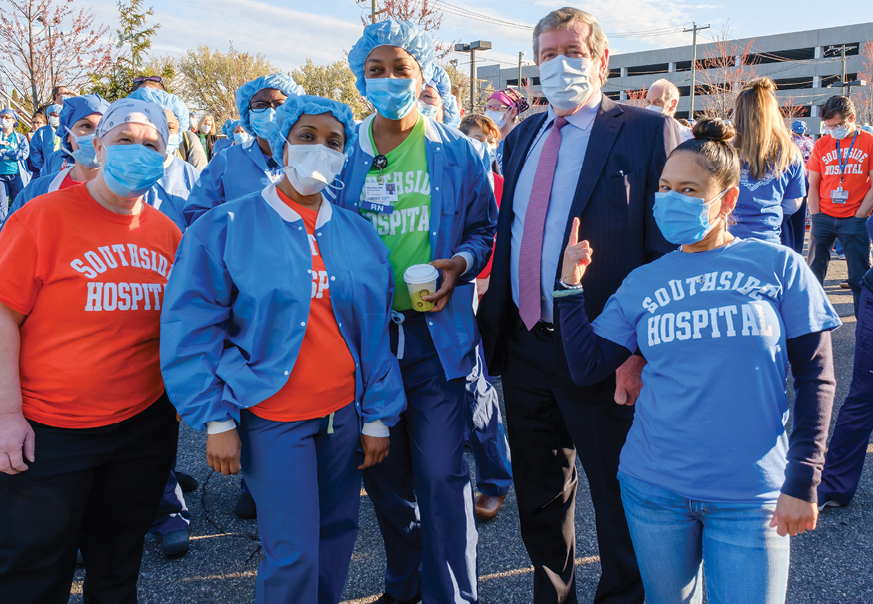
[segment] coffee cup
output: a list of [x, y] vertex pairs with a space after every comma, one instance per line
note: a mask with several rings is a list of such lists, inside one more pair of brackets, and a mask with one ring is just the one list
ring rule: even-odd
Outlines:
[[435, 306], [433, 302], [422, 299], [422, 296], [429, 296], [435, 293], [439, 271], [434, 267], [428, 264], [417, 264], [409, 267], [404, 274], [404, 280], [407, 285], [412, 303], [412, 308], [417, 311], [422, 312], [426, 312], [430, 310]]

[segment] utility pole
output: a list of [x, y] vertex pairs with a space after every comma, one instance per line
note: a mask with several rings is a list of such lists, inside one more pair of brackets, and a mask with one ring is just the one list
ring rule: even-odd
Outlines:
[[475, 112], [476, 76], [475, 67], [475, 50], [488, 50], [492, 48], [491, 41], [475, 41], [468, 44], [455, 44], [454, 48], [455, 52], [470, 52], [470, 113]]
[[697, 32], [710, 28], [709, 24], [699, 28], [694, 21], [692, 29], [684, 29], [682, 33], [691, 31], [693, 34], [691, 70], [690, 106], [689, 113], [689, 119], [694, 119], [694, 105], [696, 81], [696, 69], [697, 47]]
[[826, 52], [826, 54], [832, 51], [839, 51], [841, 55], [841, 78], [839, 86], [842, 88], [845, 95], [851, 96], [851, 86], [866, 86], [867, 82], [859, 79], [851, 82], [847, 81], [846, 64], [846, 51], [856, 48], [854, 45], [844, 45], [837, 47], [829, 47]]
[[385, 9], [381, 10], [377, 10], [377, 0], [371, 0], [371, 23], [374, 24], [377, 22], [377, 16], [381, 13], [385, 12]]
[[519, 51], [518, 68], [518, 89], [520, 93], [522, 86], [522, 68], [523, 58], [525, 55], [525, 51]]

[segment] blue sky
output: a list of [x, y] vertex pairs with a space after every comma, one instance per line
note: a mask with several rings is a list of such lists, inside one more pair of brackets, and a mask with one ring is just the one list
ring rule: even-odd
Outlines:
[[[362, 7], [353, 0], [169, 0], [146, 0], [155, 10], [155, 20], [163, 24], [155, 39], [154, 52], [158, 54], [183, 54], [185, 50], [203, 44], [225, 51], [231, 39], [239, 51], [264, 52], [274, 65], [285, 70], [295, 69], [309, 57], [318, 64], [342, 59], [360, 35]], [[849, 0], [838, 10], [823, 10], [820, 2], [797, 0], [791, 3], [738, 0], [718, 4], [718, 0], [705, 4], [691, 2], [658, 0], [593, 0], [589, 2], [571, 4], [594, 14], [610, 37], [611, 53], [618, 53], [691, 44], [691, 34], [675, 31], [692, 22], [712, 25], [715, 30], [728, 27], [732, 37], [741, 38], [843, 25], [867, 20], [852, 17], [867, 13], [869, 6], [857, 0]], [[477, 64], [504, 63], [504, 67], [517, 64], [519, 51], [526, 51], [526, 61], [531, 61], [531, 30], [461, 16], [457, 13], [472, 11], [496, 19], [532, 26], [548, 11], [568, 4], [567, 0], [446, 0], [444, 23], [437, 36], [445, 41], [490, 40], [494, 49], [477, 57]], [[117, 11], [113, 0], [91, 1], [99, 21], [116, 28]], [[626, 37], [627, 33], [648, 32], [666, 29], [666, 34]], [[447, 57], [467, 61], [465, 55]]]

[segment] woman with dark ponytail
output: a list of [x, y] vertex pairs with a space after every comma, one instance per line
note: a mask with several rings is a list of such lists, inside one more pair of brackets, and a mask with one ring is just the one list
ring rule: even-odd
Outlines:
[[[653, 212], [663, 236], [681, 248], [631, 272], [592, 324], [586, 317], [583, 287], [593, 252], [587, 241], [578, 242], [575, 229], [565, 250], [562, 275], [555, 293], [564, 347], [573, 381], [585, 387], [604, 379], [638, 349], [647, 361], [634, 421], [621, 454], [619, 477], [625, 511], [649, 604], [701, 603], [704, 568], [709, 601], [736, 604], [777, 604], [785, 601], [789, 562], [789, 537], [816, 528], [816, 499], [835, 388], [830, 333], [841, 322], [800, 254], [778, 244], [734, 237], [725, 226], [740, 194], [741, 163], [732, 142], [736, 132], [725, 120], [701, 120], [694, 128], [694, 138], [676, 148], [665, 163]], [[789, 363], [794, 376], [795, 402], [791, 437], [783, 427], [789, 413], [785, 385]]]
[[730, 230], [735, 237], [754, 238], [780, 244], [783, 219], [799, 211], [806, 193], [806, 184], [803, 158], [782, 118], [775, 94], [776, 86], [771, 79], [763, 77], [751, 80], [738, 95], [735, 103], [734, 120], [736, 132], [734, 143], [741, 161], [740, 191], [734, 214], [735, 223]]

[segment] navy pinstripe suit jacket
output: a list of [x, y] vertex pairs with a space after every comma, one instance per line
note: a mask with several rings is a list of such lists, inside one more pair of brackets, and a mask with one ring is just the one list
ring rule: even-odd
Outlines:
[[[586, 309], [591, 320], [600, 314], [606, 302], [633, 269], [676, 248], [662, 237], [653, 217], [654, 196], [667, 155], [681, 142], [675, 120], [656, 113], [627, 105], [618, 105], [605, 96], [595, 119], [564, 235], [562, 249], [566, 246], [573, 217], [581, 217], [580, 239], [588, 239], [595, 254], [595, 260], [584, 278]], [[498, 222], [496, 243], [490, 285], [480, 304], [477, 314], [488, 370], [495, 375], [500, 375], [504, 364], [503, 341], [508, 331], [517, 327], [517, 311], [511, 297], [510, 276], [510, 233], [513, 216], [513, 199], [518, 177], [529, 150], [548, 115], [544, 113], [524, 120], [507, 138], [504, 147], [503, 164], [505, 181]], [[556, 331], [555, 343], [561, 351], [560, 358], [564, 358], [560, 333]], [[554, 278], [560, 278], [560, 261]], [[604, 384], [611, 397], [614, 391]], [[568, 386], [573, 383], [566, 372]], [[555, 328], [559, 324], [556, 311]]]

